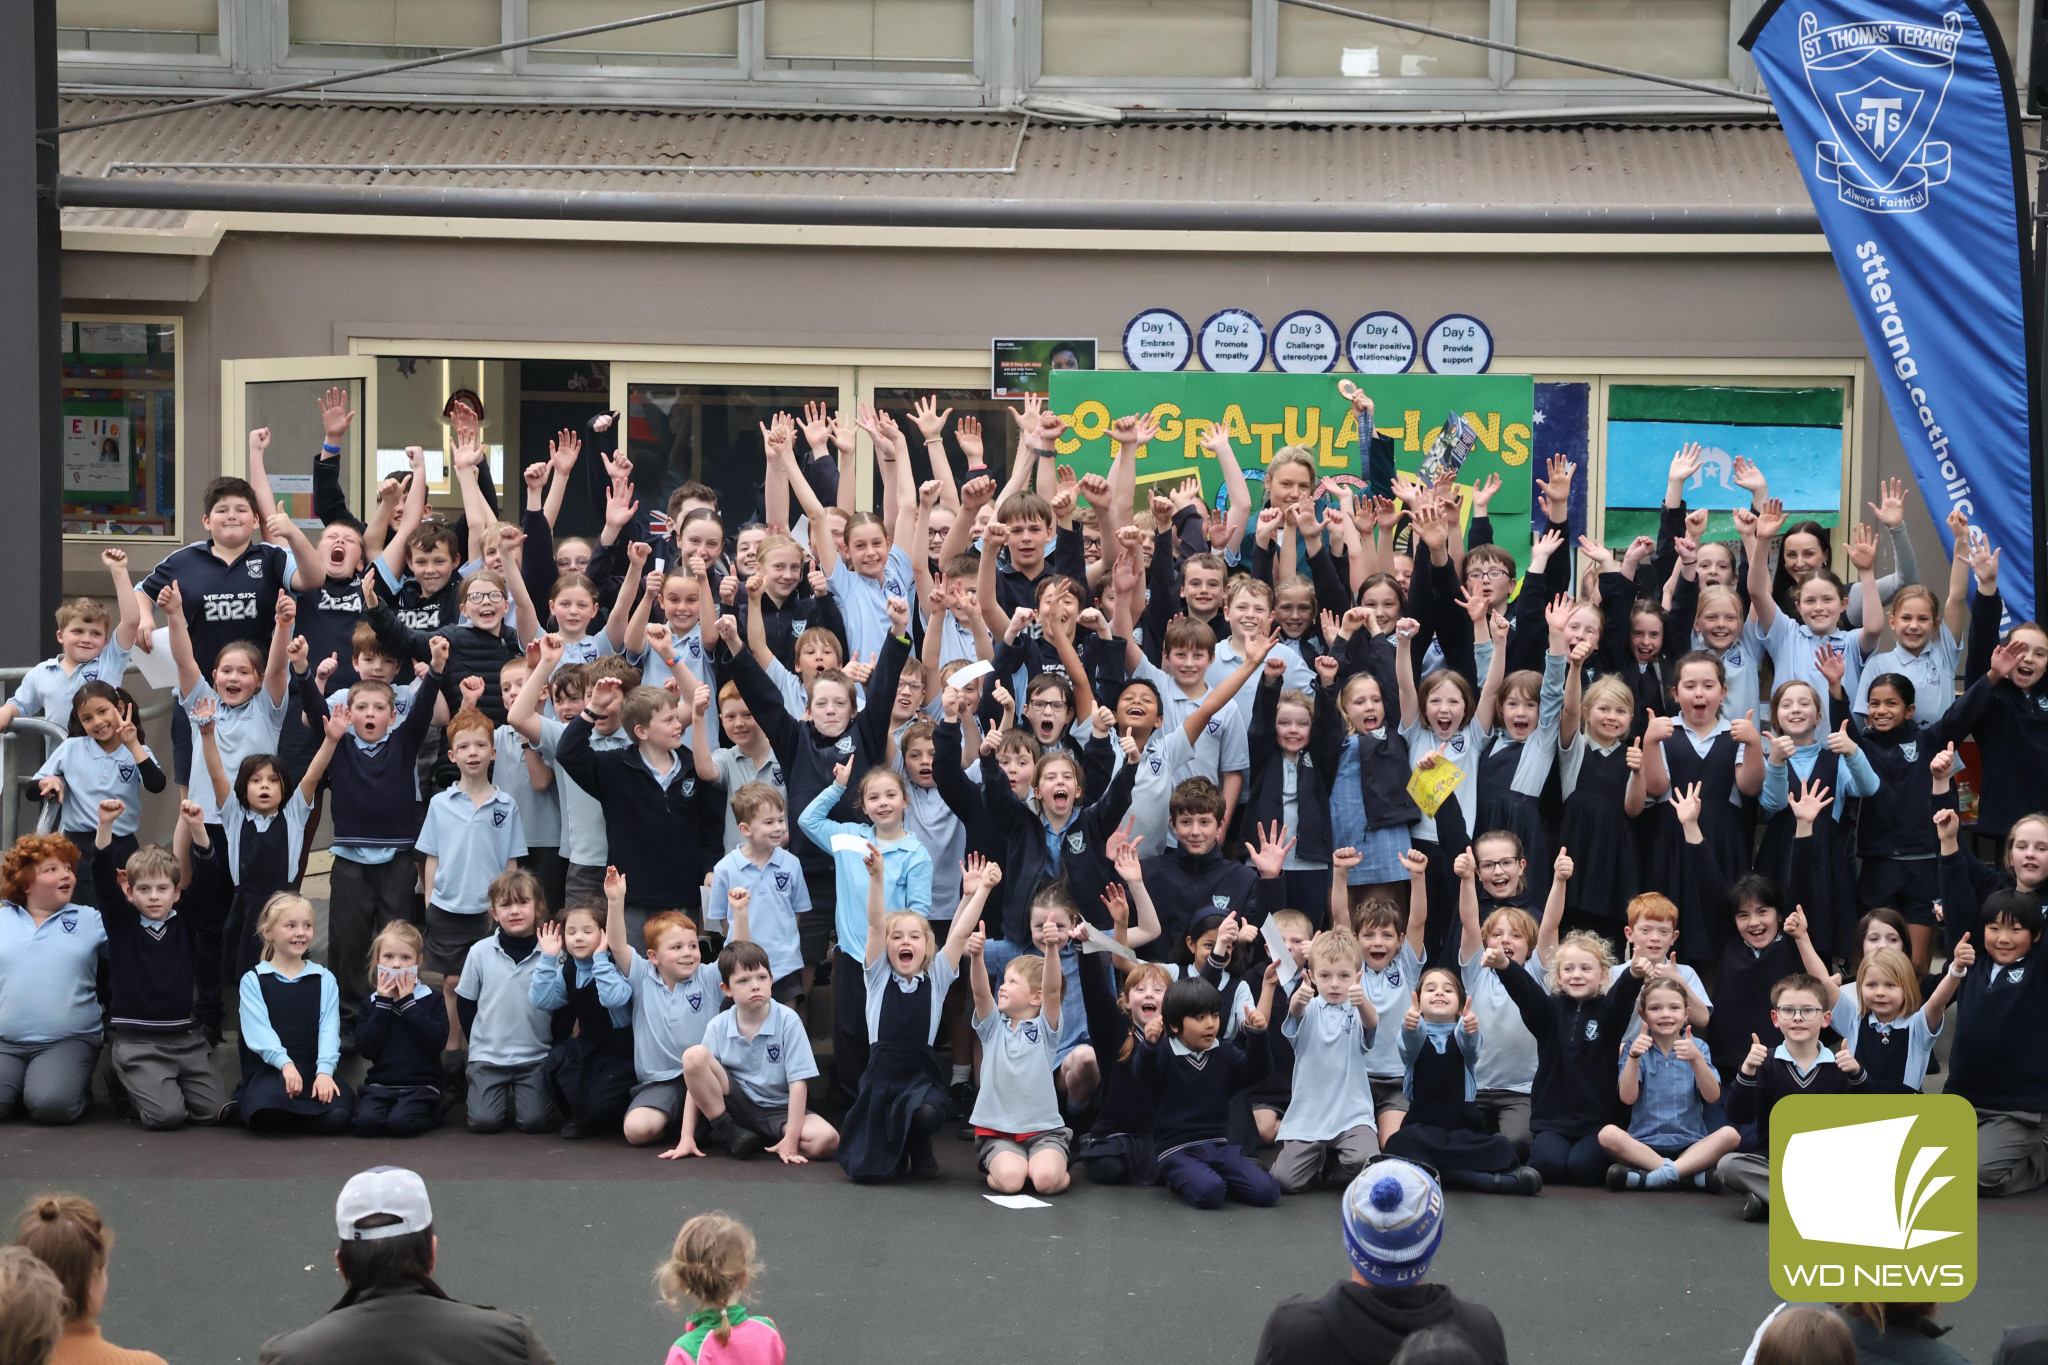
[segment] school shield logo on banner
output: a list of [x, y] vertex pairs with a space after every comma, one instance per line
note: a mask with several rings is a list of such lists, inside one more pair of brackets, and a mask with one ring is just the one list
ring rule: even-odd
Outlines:
[[1800, 18], [1799, 49], [1809, 87], [1836, 140], [1816, 143], [1816, 178], [1837, 185], [1840, 201], [1870, 213], [1910, 213], [1926, 207], [1932, 186], [1947, 183], [1950, 170], [1950, 144], [1929, 139], [1952, 77], [1963, 20], [1954, 12], [1944, 15], [1942, 27], [1904, 22], [1855, 22], [1823, 29], [1810, 11]]

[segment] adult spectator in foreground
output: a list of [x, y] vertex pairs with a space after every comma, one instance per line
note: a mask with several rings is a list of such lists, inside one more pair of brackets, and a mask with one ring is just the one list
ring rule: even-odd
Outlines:
[[524, 1316], [452, 1300], [431, 1278], [438, 1251], [429, 1196], [421, 1178], [411, 1170], [379, 1166], [357, 1174], [347, 1182], [336, 1204], [337, 1267], [349, 1287], [331, 1311], [318, 1322], [267, 1341], [260, 1352], [261, 1365], [551, 1365], [555, 1360]]
[[0, 1359], [12, 1365], [47, 1365], [62, 1332], [65, 1306], [64, 1291], [53, 1273], [31, 1252], [20, 1246], [0, 1247]]
[[161, 1356], [145, 1351], [123, 1349], [105, 1341], [96, 1322], [108, 1293], [108, 1263], [115, 1236], [91, 1201], [72, 1194], [44, 1194], [31, 1199], [17, 1221], [15, 1242], [47, 1265], [60, 1283], [66, 1302], [65, 1320], [52, 1365], [165, 1365]]
[[1256, 1365], [1391, 1365], [1409, 1337], [1432, 1328], [1454, 1333], [1469, 1341], [1483, 1365], [1507, 1365], [1503, 1331], [1489, 1309], [1460, 1300], [1448, 1286], [1423, 1282], [1443, 1235], [1443, 1194], [1437, 1179], [1422, 1167], [1399, 1159], [1383, 1158], [1368, 1165], [1346, 1190], [1342, 1204], [1343, 1236], [1352, 1274], [1317, 1300], [1298, 1296], [1279, 1303], [1266, 1322], [1255, 1355]]

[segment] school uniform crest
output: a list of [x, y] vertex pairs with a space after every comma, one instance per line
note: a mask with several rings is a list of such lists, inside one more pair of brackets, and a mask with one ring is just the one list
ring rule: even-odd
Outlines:
[[1916, 762], [1918, 758], [1918, 741], [1909, 741], [1900, 745], [1900, 753], [1903, 759], [1909, 763]]
[[1163, 770], [1163, 760], [1161, 756], [1156, 753], [1150, 756], [1149, 763], [1149, 769], [1152, 774], [1156, 776]]
[[850, 735], [840, 737], [834, 745], [835, 751], [843, 755], [849, 755], [853, 752], [855, 745], [854, 739]]
[[802, 618], [797, 618], [790, 623], [790, 631], [792, 638], [801, 636], [809, 627], [808, 619]]
[[772, 1043], [767, 1046], [766, 1054], [770, 1063], [779, 1063], [781, 1054], [781, 1048], [779, 1044]]
[[494, 827], [501, 827], [505, 824], [507, 817], [507, 812], [501, 808], [493, 811], [493, 823]]
[[696, 781], [695, 776], [684, 776], [678, 785], [681, 796], [688, 798], [693, 795]]
[[1069, 850], [1076, 854], [1084, 853], [1086, 846], [1086, 836], [1082, 831], [1070, 832], [1066, 837], [1066, 845]]
[[246, 566], [247, 573], [250, 578], [260, 580], [264, 575], [264, 567], [262, 559], [258, 558], [250, 561]]
[[1029, 1044], [1036, 1045], [1040, 1039], [1036, 1021], [1028, 1021], [1021, 1027], [1025, 1040]]
[[64, 915], [60, 920], [63, 932], [67, 934], [75, 934], [77, 925], [77, 915]]
[[1401, 975], [1398, 967], [1388, 969], [1385, 979], [1387, 986], [1392, 989], [1397, 989], [1402, 985]]
[[704, 997], [701, 991], [687, 996], [686, 1002], [693, 1013], [700, 1011]]
[[1600, 1029], [1599, 1020], [1590, 1018], [1585, 1025], [1585, 1038], [1589, 1041], [1594, 1041], [1598, 1039]]
[[1227, 895], [1212, 895], [1212, 905], [1216, 910], [1227, 912], [1230, 906], [1231, 898]]
[[1726, 651], [1722, 657], [1724, 666], [1730, 668], [1740, 668], [1744, 666], [1744, 656], [1739, 646]]
[[773, 878], [777, 891], [785, 892], [789, 889], [790, 877], [786, 871], [778, 869], [773, 873]]
[[119, 778], [123, 783], [134, 781], [137, 775], [136, 769], [131, 765], [123, 764], [118, 767]]
[[1212, 719], [1205, 728], [1204, 733], [1210, 735], [1220, 735], [1220, 720]]
[[1464, 735], [1460, 734], [1451, 738], [1444, 746], [1445, 751], [1457, 754], [1462, 754], [1466, 747], [1466, 740]]
[[779, 787], [784, 785], [783, 773], [779, 763], [772, 763], [766, 771], [772, 785]]
[[[2007, 979], [2013, 984], [2020, 984], [2025, 971], [2025, 967], [2016, 967], [2008, 970], [2006, 974]], [[67, 932], [71, 926], [67, 923]]]

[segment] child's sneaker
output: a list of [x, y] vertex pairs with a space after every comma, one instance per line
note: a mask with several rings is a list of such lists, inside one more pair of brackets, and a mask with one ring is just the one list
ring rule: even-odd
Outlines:
[[1515, 1192], [1522, 1195], [1531, 1196], [1540, 1194], [1543, 1188], [1543, 1181], [1539, 1172], [1532, 1167], [1522, 1166], [1511, 1173], [1515, 1183]]
[[1617, 1163], [1609, 1165], [1606, 1175], [1606, 1187], [1612, 1192], [1621, 1192], [1642, 1187], [1642, 1172], [1622, 1164]]

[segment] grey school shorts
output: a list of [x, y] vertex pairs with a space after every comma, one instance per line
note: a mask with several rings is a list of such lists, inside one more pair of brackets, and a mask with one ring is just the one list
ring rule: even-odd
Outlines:
[[1404, 1113], [1410, 1109], [1410, 1101], [1404, 1093], [1404, 1081], [1400, 1079], [1385, 1080], [1373, 1076], [1370, 1080], [1375, 1115], [1390, 1111]]
[[1013, 1137], [994, 1135], [977, 1137], [980, 1170], [986, 1174], [996, 1154], [1010, 1153], [1029, 1159], [1043, 1151], [1055, 1151], [1065, 1160], [1070, 1158], [1072, 1130], [1063, 1126], [1036, 1133], [1020, 1141]]

